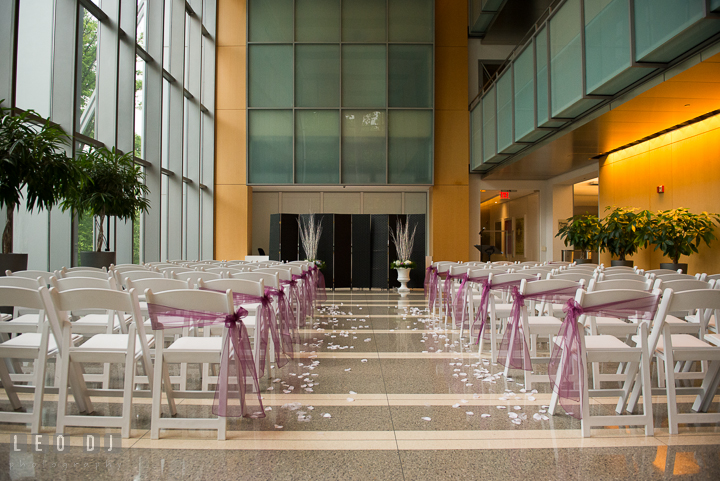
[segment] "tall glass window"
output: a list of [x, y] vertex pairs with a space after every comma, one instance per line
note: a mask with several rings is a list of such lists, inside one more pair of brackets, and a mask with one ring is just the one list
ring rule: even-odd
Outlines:
[[[17, 45], [16, 106], [25, 109], [33, 109], [40, 115], [45, 117], [50, 116], [51, 89], [52, 45], [53, 19], [53, 0], [39, 0], [32, 2], [20, 2], [19, 9], [19, 19]], [[7, 107], [10, 99], [6, 99], [2, 106]]]
[[80, 35], [81, 58], [79, 62], [78, 103], [79, 114], [77, 118], [76, 130], [82, 134], [91, 137], [95, 137], [95, 126], [97, 99], [98, 92], [97, 87], [98, 49], [98, 31], [99, 21], [91, 14], [84, 10]]
[[431, 184], [433, 180], [433, 154], [434, 62], [433, 58], [434, 4], [433, 0], [248, 0], [248, 183], [343, 184]]

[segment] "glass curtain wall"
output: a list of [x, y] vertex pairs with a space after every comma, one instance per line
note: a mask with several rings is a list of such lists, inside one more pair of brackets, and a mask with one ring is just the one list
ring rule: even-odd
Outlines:
[[434, 2], [429, 0], [248, 0], [248, 184], [384, 185], [389, 184], [433, 184]]
[[[68, 153], [73, 156], [92, 147], [116, 148], [122, 152], [134, 152], [135, 162], [141, 166], [149, 189], [150, 211], [134, 224], [110, 221], [108, 228], [109, 249], [116, 251], [118, 264], [166, 259], [212, 258], [214, 123], [216, 0], [19, 0], [17, 9], [12, 10], [17, 28], [14, 38], [10, 37], [12, 30], [0, 42], [15, 46], [13, 82], [0, 96], [7, 99], [3, 105], [25, 110], [32, 109], [59, 124], [74, 137]], [[29, 268], [55, 269], [76, 264], [78, 251], [93, 249], [93, 222], [89, 216], [72, 217], [55, 211], [31, 214], [19, 210], [15, 218], [15, 251], [30, 253]]]

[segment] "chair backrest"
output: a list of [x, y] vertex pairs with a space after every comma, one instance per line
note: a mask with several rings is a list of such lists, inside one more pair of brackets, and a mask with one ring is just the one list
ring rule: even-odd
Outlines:
[[[279, 280], [290, 281], [292, 280], [292, 273], [290, 269], [284, 269], [279, 266], [275, 266], [277, 267], [269, 268], [257, 269], [249, 273], [273, 274], [278, 276]], [[243, 278], [243, 272], [238, 274], [231, 274], [231, 278]]]
[[656, 279], [661, 279], [664, 281], [687, 280], [699, 280], [695, 277], [687, 274], [675, 273], [673, 274], [656, 274]]
[[143, 323], [139, 302], [136, 291], [132, 290], [125, 291], [109, 289], [87, 288], [72, 289], [60, 291], [53, 286], [50, 290], [50, 296], [55, 309], [61, 322], [69, 322], [73, 311], [104, 310], [110, 312], [122, 312], [131, 316], [141, 344], [146, 366], [151, 366], [149, 349]]
[[653, 270], [649, 270], [645, 271], [646, 274], [650, 273], [651, 274], [659, 275], [668, 274], [673, 274], [682, 273], [680, 269], [676, 270], [666, 269], [651, 269]]
[[582, 280], [587, 284], [591, 282], [591, 280], [595, 279], [597, 275], [592, 272], [586, 272], [570, 271], [566, 270], [560, 272], [556, 274], [551, 274], [549, 278], [551, 279], [564, 280], [578, 282]]
[[159, 292], [153, 292], [152, 289], [145, 289], [145, 298], [149, 304], [156, 304], [179, 309], [192, 310], [215, 312], [230, 314], [234, 312], [234, 307], [232, 291], [228, 289], [224, 292], [216, 292], [208, 290], [186, 289], [188, 290], [174, 290]]
[[88, 288], [97, 289], [108, 289], [115, 290], [117, 289], [114, 277], [104, 277], [106, 278], [84, 277], [75, 277], [59, 278], [51, 277], [50, 282], [51, 286], [60, 292], [63, 292], [67, 290]]
[[177, 265], [173, 265], [171, 266], [158, 266], [157, 269], [160, 272], [171, 272], [175, 274], [183, 273], [187, 272], [191, 272], [196, 271], [192, 268]]
[[452, 265], [448, 271], [449, 275], [459, 275], [466, 274], [469, 270], [470, 268], [466, 265]]
[[85, 266], [78, 266], [74, 267], [64, 267], [60, 270], [64, 273], [80, 271], [88, 271], [103, 272], [107, 273], [108, 269], [106, 267], [102, 267], [98, 268], [99, 267]]
[[132, 271], [129, 271], [118, 273], [118, 277], [122, 279], [124, 285], [126, 279], [134, 280], [145, 279], [161, 279], [166, 277], [163, 273], [154, 271], [146, 270], [136, 270]]
[[20, 309], [29, 309], [45, 313], [50, 325], [51, 332], [57, 341], [58, 349], [60, 348], [62, 336], [58, 317], [49, 292], [45, 285], [39, 287], [29, 288], [5, 285], [0, 285], [0, 305], [14, 308], [15, 310]]
[[576, 281], [557, 279], [543, 279], [531, 282], [528, 282], [527, 279], [523, 279], [520, 284], [519, 291], [522, 295], [533, 295], [542, 292], [560, 289], [573, 289], [571, 288], [581, 289], [584, 284], [584, 280]]
[[210, 289], [218, 291], [225, 291], [230, 290], [234, 293], [238, 293], [261, 297], [264, 296], [264, 283], [262, 280], [258, 281], [246, 279], [218, 279], [209, 281], [200, 280], [197, 286], [201, 289]]
[[539, 274], [525, 274], [521, 272], [515, 272], [513, 273], [495, 274], [491, 274], [489, 280], [491, 283], [496, 285], [498, 284], [516, 281], [520, 281], [524, 279], [530, 281], [534, 281], [540, 279], [541, 275]]
[[492, 274], [498, 275], [501, 274], [506, 274], [510, 272], [503, 268], [495, 268], [477, 268], [468, 270], [468, 277], [479, 278], [484, 278], [488, 277]]
[[45, 285], [49, 285], [50, 281], [50, 278], [56, 274], [54, 272], [35, 270], [29, 270], [17, 271], [13, 272], [8, 270], [6, 272], [6, 276], [23, 277], [28, 278], [36, 280], [40, 277]]
[[98, 270], [72, 270], [74, 271], [61, 272], [63, 271], [58, 271], [59, 276], [55, 276], [58, 277], [67, 278], [80, 277], [87, 278], [106, 279], [112, 276], [112, 274], [106, 271]]
[[709, 274], [711, 275], [707, 275], [705, 279], [706, 281], [715, 280], [720, 280], [720, 274]]
[[661, 279], [663, 288], [671, 288], [675, 293], [692, 290], [712, 289], [714, 287], [714, 283], [701, 281], [693, 278], [672, 280], [665, 280], [662, 276], [657, 279]]
[[537, 261], [524, 261], [526, 262], [521, 262], [517, 264], [519, 266], [524, 268], [525, 267], [536, 267], [542, 264]]
[[530, 268], [522, 269], [514, 272], [520, 273], [536, 275], [536, 274], [540, 274], [542, 278], [546, 278], [548, 274], [551, 274], [552, 270], [552, 269], [535, 268], [533, 267], [534, 268]]
[[[652, 290], [657, 281], [646, 278], [640, 278], [638, 279], [611, 279], [601, 280], [591, 279], [587, 290], [590, 292], [595, 292], [605, 290], [611, 290], [626, 289], [644, 291], [648, 291]], [[657, 283], [657, 288], [661, 283]]]
[[611, 273], [631, 273], [635, 272], [635, 268], [634, 267], [626, 266], [611, 266], [603, 269], [604, 272], [608, 274]]
[[644, 281], [647, 277], [640, 274], [635, 273], [631, 272], [623, 273], [607, 273], [603, 272], [604, 280], [620, 280], [624, 279], [629, 280], [637, 280]]
[[[662, 291], [659, 289], [655, 289], [651, 292], [638, 290], [622, 289], [592, 291], [578, 290], [575, 299], [583, 308], [586, 311], [596, 306], [602, 306], [622, 301], [631, 301], [636, 300], [640, 301], [649, 299], [653, 297], [662, 297], [655, 314], [653, 322], [660, 320], [663, 323], [668, 310], [669, 302], [672, 297], [672, 289], [666, 289]], [[603, 313], [603, 315], [609, 315], [609, 313]]]
[[140, 271], [154, 271], [149, 267], [136, 264], [129, 264], [127, 265], [111, 266], [111, 270], [120, 273]]
[[220, 274], [209, 272], [193, 271], [176, 274], [178, 279], [186, 280], [192, 285], [197, 285], [198, 281], [202, 279], [204, 281], [216, 279], [220, 279], [221, 278]]
[[170, 290], [190, 289], [190, 285], [187, 281], [178, 279], [154, 278], [147, 278], [143, 279], [131, 280], [127, 278], [126, 283], [127, 289], [134, 289], [139, 293], [143, 293], [147, 289], [151, 289], [155, 292], [160, 292]]
[[0, 279], [0, 286], [6, 286], [21, 287], [27, 289], [32, 289], [37, 290], [41, 285], [45, 285], [41, 278], [33, 279], [28, 277], [12, 276], [2, 276]]
[[699, 289], [697, 290], [688, 290], [674, 293], [668, 312], [692, 312], [698, 310], [698, 318], [701, 325], [701, 332], [706, 332], [708, 320], [714, 315], [716, 320], [720, 319], [720, 289]]
[[242, 272], [242, 270], [237, 268], [225, 267], [211, 267], [205, 269], [204, 268], [205, 272], [211, 272], [219, 274], [222, 276], [229, 276], [229, 274]]
[[[279, 274], [277, 273], [262, 272], [254, 271], [255, 272], [234, 273], [231, 279], [240, 279], [249, 280], [257, 282], [262, 281], [265, 285], [276, 289], [280, 289], [279, 278]], [[210, 282], [216, 282], [214, 281], [207, 281]]]

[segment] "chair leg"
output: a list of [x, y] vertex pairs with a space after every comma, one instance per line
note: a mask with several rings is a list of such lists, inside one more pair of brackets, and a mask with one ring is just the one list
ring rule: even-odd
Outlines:
[[10, 375], [7, 368], [7, 366], [4, 362], [0, 364], [0, 379], [5, 389], [12, 406], [15, 411], [21, 410], [22, 405], [16, 392]]
[[649, 348], [647, 330], [644, 324], [641, 329], [641, 341], [642, 351], [640, 368], [641, 372], [643, 399], [643, 414], [645, 418], [645, 432], [646, 436], [654, 436], [654, 423], [652, 407], [652, 395], [650, 357], [648, 353]]
[[591, 437], [591, 431], [590, 414], [589, 405], [589, 391], [587, 386], [589, 385], [588, 371], [584, 346], [584, 339], [581, 339], [583, 349], [582, 347], [583, 379], [582, 377], [583, 386], [580, 393], [581, 397], [581, 412], [582, 410], [581, 428], [583, 437]]
[[31, 433], [40, 433], [42, 414], [42, 407], [45, 385], [45, 381], [48, 335], [48, 327], [45, 323], [43, 327], [42, 338], [38, 352], [39, 356], [35, 361], [35, 384], [33, 404], [33, 410], [31, 418]]
[[57, 410], [56, 433], [59, 434], [64, 434], [65, 420], [67, 408], [68, 384], [68, 379], [71, 361], [68, 353], [63, 356], [62, 368], [59, 387], [59, 392]]
[[[551, 398], [551, 401], [547, 412], [551, 415], [554, 415], [554, 412], [559, 400], [559, 395], [558, 388], [556, 385], [552, 385], [553, 391]], [[566, 354], [563, 349], [559, 363], [557, 372], [560, 373], [563, 371], [566, 360]]]
[[137, 365], [134, 355], [135, 351], [135, 345], [136, 339], [134, 326], [133, 324], [129, 330], [129, 339], [125, 362], [125, 370], [123, 382], [123, 396], [122, 415], [121, 436], [125, 439], [130, 437], [131, 422], [132, 416], [132, 396], [134, 385], [134, 376]]
[[639, 364], [635, 362], [631, 363], [627, 363], [627, 368], [626, 377], [623, 386], [623, 392], [616, 406], [616, 414], [622, 414], [631, 392], [634, 392], [635, 386], [640, 380], [637, 375], [638, 374]]
[[155, 373], [153, 379], [152, 396], [151, 419], [151, 439], [159, 439], [159, 420], [161, 416], [161, 404], [163, 381], [169, 386], [169, 379], [164, 379], [163, 374], [167, 372], [162, 352], [162, 345], [156, 347], [156, 353], [154, 369]]
[[706, 375], [701, 386], [702, 394], [698, 396], [692, 408], [693, 411], [698, 412], [707, 412], [720, 383], [720, 361], [714, 361], [709, 363]]
[[664, 336], [665, 349], [664, 347], [667, 393], [668, 425], [670, 434], [678, 434], [677, 408], [676, 393], [676, 387], [675, 374], [672, 349], [668, 338], [670, 335], [669, 330], [666, 330], [666, 336]]

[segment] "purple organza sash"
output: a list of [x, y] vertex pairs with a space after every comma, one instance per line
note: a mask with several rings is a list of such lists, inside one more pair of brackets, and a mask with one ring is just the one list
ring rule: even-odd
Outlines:
[[462, 279], [463, 284], [467, 278], [467, 273], [455, 275], [450, 274], [449, 270], [445, 279], [443, 289], [445, 297], [444, 296], [443, 302], [444, 308], [446, 313], [451, 312], [455, 318], [457, 324], [457, 313], [459, 312], [457, 304], [455, 300], [456, 296], [455, 291], [455, 279]]
[[425, 294], [428, 299], [429, 306], [433, 306], [435, 302], [437, 296], [438, 286], [438, 278], [437, 267], [433, 266], [429, 266], [426, 270], [425, 285]]
[[278, 323], [280, 332], [282, 347], [282, 352], [290, 358], [293, 358], [293, 343], [299, 343], [299, 337], [297, 331], [296, 322], [291, 309], [290, 304], [285, 293], [282, 289], [265, 286], [265, 295], [271, 299], [276, 299], [278, 308]]
[[323, 274], [317, 265], [313, 265], [310, 269], [313, 277], [313, 281], [312, 285], [314, 294], [314, 300], [317, 302], [325, 302], [327, 298], [326, 288], [324, 276]]
[[308, 288], [308, 272], [304, 271], [301, 275], [292, 274], [292, 279], [297, 282], [297, 290], [299, 295], [298, 299], [300, 308], [298, 312], [299, 322], [300, 327], [305, 325], [305, 319], [311, 307], [312, 303], [311, 295]]
[[630, 318], [650, 321], [654, 316], [660, 299], [658, 295], [634, 299], [618, 301], [584, 308], [573, 299], [568, 300], [563, 309], [566, 315], [558, 336], [558, 341], [554, 345], [548, 370], [551, 384], [558, 393], [560, 403], [568, 414], [578, 419], [582, 419], [581, 398], [584, 388], [584, 374], [581, 355], [581, 335], [578, 320], [584, 314], [588, 316], [602, 316], [626, 319]]
[[[456, 326], [459, 327], [465, 323], [466, 317], [468, 298], [472, 289], [472, 283], [481, 283], [484, 290], [489, 274], [481, 277], [470, 277], [465, 274], [455, 295], [454, 305], [455, 303], [454, 311], [456, 314]], [[460, 319], [457, 318], [457, 313], [461, 313]], [[487, 296], [489, 292], [489, 287], [488, 290], [485, 296]]]
[[290, 303], [294, 302], [297, 307], [297, 312], [291, 309], [294, 317], [294, 326], [297, 328], [304, 326], [305, 322], [304, 303], [301, 293], [302, 285], [297, 282], [299, 280], [293, 279], [291, 280], [280, 280], [280, 285], [286, 287]]
[[580, 285], [542, 291], [529, 295], [520, 294], [518, 287], [512, 286], [513, 303], [510, 320], [503, 337], [498, 355], [498, 364], [515, 369], [532, 370], [531, 360], [521, 319], [522, 308], [525, 302], [530, 300], [541, 302], [564, 303], [575, 296]]
[[485, 335], [485, 340], [489, 339], [488, 333], [484, 331], [487, 320], [489, 307], [489, 298], [491, 290], [497, 290], [506, 291], [514, 287], [519, 287], [522, 280], [517, 280], [493, 284], [490, 283], [486, 277], [482, 282], [482, 288], [481, 299], [474, 322], [473, 327], [478, 331], [477, 343], [481, 342], [481, 336]]
[[[232, 314], [217, 312], [186, 310], [148, 303], [148, 311], [153, 330], [159, 330], [189, 327], [202, 327], [223, 324], [228, 330], [222, 350], [219, 376], [212, 409], [213, 414], [224, 417], [243, 417], [260, 418], [265, 417], [254, 360], [246, 328], [242, 321], [243, 317], [247, 316], [247, 311], [242, 307]], [[257, 400], [252, 395], [247, 400], [245, 382], [250, 377], [252, 381]], [[157, 358], [155, 362], [162, 362]], [[232, 391], [231, 386], [235, 387]]]
[[[288, 330], [282, 332], [282, 339], [277, 327], [276, 318], [271, 299], [267, 293], [262, 296], [233, 292], [233, 300], [236, 307], [240, 307], [244, 304], [260, 303], [256, 313], [256, 327], [259, 331], [257, 338], [260, 344], [258, 348], [259, 356], [258, 364], [259, 368], [258, 376], [263, 377], [265, 373], [265, 369], [267, 357], [267, 347], [270, 335], [272, 337], [277, 365], [282, 368], [292, 358], [293, 354], [292, 338]], [[223, 291], [211, 289], [203, 289], [222, 293]]]

